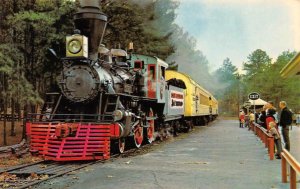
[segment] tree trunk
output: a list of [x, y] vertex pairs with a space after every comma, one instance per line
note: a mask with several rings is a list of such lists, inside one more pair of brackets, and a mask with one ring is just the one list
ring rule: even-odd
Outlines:
[[28, 119], [28, 114], [30, 111], [30, 105], [26, 104], [25, 106], [24, 104], [23, 117], [23, 128], [22, 135], [22, 139], [26, 139], [25, 140], [27, 139], [26, 132], [26, 123]]
[[15, 127], [15, 118], [14, 120], [15, 116], [15, 101], [12, 97], [11, 102], [11, 119], [12, 117], [11, 124], [11, 134], [9, 135], [13, 136], [16, 136]]
[[18, 101], [16, 104], [16, 110], [19, 123], [20, 122], [22, 118], [21, 109], [20, 103]]
[[7, 118], [7, 104], [6, 95], [4, 98], [4, 113], [3, 128], [3, 143], [5, 147], [7, 144], [6, 130]]

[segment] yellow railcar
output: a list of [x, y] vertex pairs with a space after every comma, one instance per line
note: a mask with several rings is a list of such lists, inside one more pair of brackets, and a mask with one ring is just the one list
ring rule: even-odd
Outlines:
[[213, 97], [211, 93], [210, 93], [198, 84], [189, 76], [183, 73], [171, 70], [167, 70], [166, 73], [166, 80], [168, 80], [174, 78], [182, 80], [184, 82], [186, 86], [185, 95], [185, 108], [184, 115], [185, 117], [198, 118], [205, 118], [203, 119], [198, 119], [194, 122], [203, 121], [205, 121], [210, 118], [214, 118], [217, 116], [218, 112], [218, 101]]

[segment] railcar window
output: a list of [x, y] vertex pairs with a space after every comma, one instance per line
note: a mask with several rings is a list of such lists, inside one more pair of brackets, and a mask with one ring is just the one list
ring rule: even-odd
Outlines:
[[155, 66], [150, 66], [149, 73], [150, 75], [148, 76], [154, 80], [155, 80]]
[[138, 69], [142, 69], [142, 62], [140, 61], [135, 61], [134, 64], [134, 68]]
[[161, 77], [165, 78], [165, 67], [162, 67], [161, 65], [161, 74], [160, 78], [163, 78]]
[[117, 63], [118, 62], [126, 62], [127, 60], [125, 56], [115, 56], [111, 59], [113, 59], [113, 61]]

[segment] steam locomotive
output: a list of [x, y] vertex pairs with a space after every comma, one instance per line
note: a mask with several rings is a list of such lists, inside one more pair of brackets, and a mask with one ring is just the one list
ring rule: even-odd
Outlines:
[[48, 160], [62, 161], [108, 159], [112, 151], [122, 154], [127, 146], [139, 148], [144, 143], [152, 143], [156, 137], [165, 137], [166, 133], [171, 130], [175, 133], [180, 130], [189, 131], [195, 124], [206, 123], [217, 116], [217, 101], [213, 96], [198, 85], [189, 76], [176, 72], [167, 70], [168, 64], [157, 57], [128, 53], [121, 49], [108, 49], [100, 45], [102, 40], [106, 25], [107, 17], [101, 12], [97, 1], [81, 0], [81, 7], [74, 17], [75, 28], [74, 34], [66, 37], [66, 57], [60, 59], [63, 69], [57, 80], [58, 85], [60, 90], [48, 93], [41, 114], [32, 116], [26, 123], [27, 135], [30, 141], [30, 151]]

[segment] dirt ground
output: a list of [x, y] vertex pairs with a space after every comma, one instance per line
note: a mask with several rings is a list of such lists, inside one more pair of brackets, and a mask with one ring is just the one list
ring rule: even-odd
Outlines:
[[[8, 157], [0, 157], [0, 169], [9, 167], [19, 165], [36, 162], [41, 160], [40, 158], [31, 156], [31, 154], [30, 153], [26, 153], [20, 157], [17, 157], [13, 155]], [[10, 136], [11, 130], [11, 122], [7, 122], [6, 128], [7, 140], [7, 145], [11, 145], [20, 143], [22, 139], [23, 126], [23, 122], [15, 122], [15, 126], [16, 136]], [[0, 121], [0, 147], [4, 146], [3, 135], [3, 129], [4, 129], [3, 125], [3, 121]]]
[[[7, 122], [6, 128], [7, 144], [7, 145], [11, 145], [16, 144], [20, 142], [21, 142], [22, 138], [23, 123], [21, 122], [15, 122], [15, 126], [16, 136], [10, 136], [11, 130], [11, 122]], [[0, 121], [0, 147], [3, 146], [4, 146], [3, 133], [4, 128], [3, 123], [3, 121]]]

